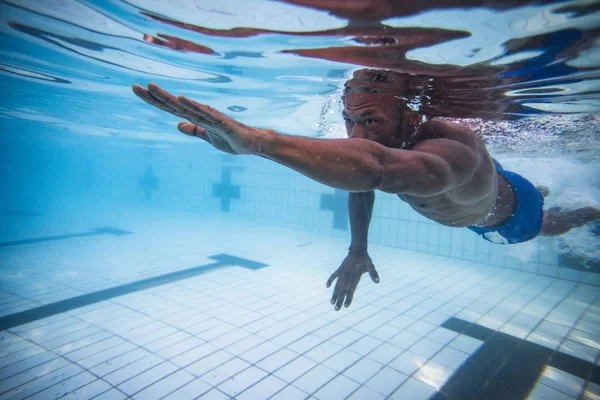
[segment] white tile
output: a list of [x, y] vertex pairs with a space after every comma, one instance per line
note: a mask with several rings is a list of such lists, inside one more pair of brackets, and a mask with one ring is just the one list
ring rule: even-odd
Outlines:
[[472, 354], [480, 347], [483, 342], [477, 339], [461, 334], [455, 339], [450, 343], [450, 347], [457, 349], [464, 352], [468, 354]]
[[418, 335], [422, 337], [427, 335], [433, 331], [437, 326], [433, 324], [423, 321], [417, 321], [406, 329], [406, 331], [417, 334]]
[[300, 356], [291, 362], [277, 370], [274, 374], [278, 377], [289, 383], [293, 382], [295, 380], [302, 375], [314, 367], [317, 363], [303, 356]]
[[420, 368], [427, 362], [427, 358], [416, 354], [409, 351], [406, 351], [392, 361], [389, 365], [392, 368], [406, 375], [410, 376]]
[[336, 376], [336, 372], [328, 368], [321, 365], [317, 365], [317, 366], [310, 370], [295, 381], [293, 385], [310, 394], [314, 393], [316, 391], [335, 376]]
[[108, 382], [114, 385], [118, 385], [123, 382], [161, 363], [165, 360], [155, 355], [150, 355], [125, 366], [115, 371], [110, 373], [103, 378]]
[[269, 399], [273, 400], [303, 400], [307, 399], [309, 395], [292, 385], [289, 385], [279, 392], [274, 395], [274, 396]]
[[236, 375], [221, 383], [217, 388], [230, 396], [235, 396], [263, 379], [267, 374], [266, 372], [254, 366], [250, 366], [250, 367]]
[[190, 350], [197, 348], [206, 342], [196, 337], [191, 336], [173, 344], [157, 351], [155, 353], [166, 359], [172, 359], [180, 355], [185, 355], [190, 352]]
[[133, 350], [101, 363], [93, 367], [89, 368], [91, 372], [101, 377], [144, 358], [152, 355], [147, 351], [141, 348], [137, 348]]
[[176, 371], [178, 367], [170, 362], [164, 362], [146, 371], [119, 385], [118, 388], [128, 395], [132, 395], [151, 385]]
[[12, 382], [13, 378], [4, 380], [0, 383], [3, 397], [10, 398], [16, 397], [25, 398], [43, 390], [63, 380], [80, 374], [83, 370], [79, 367], [73, 364], [70, 364], [64, 367], [43, 375], [34, 380], [27, 379], [19, 385], [18, 383]]
[[0, 377], [8, 378], [19, 373], [52, 360], [58, 356], [53, 353], [48, 351], [44, 351], [27, 358], [19, 360], [5, 367], [0, 369]]
[[405, 381], [408, 377], [408, 376], [399, 372], [394, 369], [388, 367], [384, 367], [372, 378], [368, 381], [365, 385], [379, 393], [385, 396], [389, 395]]
[[136, 349], [137, 346], [129, 342], [124, 342], [116, 346], [112, 347], [88, 357], [78, 361], [78, 364], [86, 368], [90, 368], [117, 357], [131, 351]]
[[145, 348], [152, 352], [157, 352], [184, 340], [191, 337], [191, 335], [185, 332], [181, 331], [177, 331], [171, 335], [158, 339], [144, 345]]
[[302, 329], [292, 328], [270, 340], [280, 346], [286, 346], [298, 340], [307, 335], [307, 333]]
[[117, 400], [126, 399], [127, 397], [122, 393], [115, 389], [114, 389], [107, 391], [96, 397], [94, 397], [94, 400]]
[[454, 349], [450, 347], [446, 347], [434, 356], [433, 361], [439, 364], [447, 367], [453, 370], [457, 370], [468, 358], [470, 356], [466, 353]]
[[231, 400], [231, 396], [226, 394], [218, 389], [215, 388], [203, 394], [201, 397], [202, 400]]
[[386, 397], [383, 395], [366, 386], [362, 386], [352, 394], [348, 399], [351, 400], [384, 400]]
[[383, 342], [377, 339], [373, 338], [369, 336], [365, 336], [353, 343], [346, 348], [351, 351], [352, 351], [364, 356], [372, 351], [383, 343]]
[[199, 377], [212, 370], [224, 364], [233, 358], [233, 356], [225, 351], [220, 350], [195, 362], [186, 367], [186, 370], [191, 373], [197, 377]]
[[300, 354], [306, 352], [322, 343], [324, 339], [318, 336], [311, 334], [305, 336], [288, 345], [287, 348], [291, 350]]
[[341, 372], [348, 368], [362, 357], [359, 354], [345, 349], [343, 349], [322, 363], [327, 367], [333, 369], [334, 371]]
[[241, 358], [251, 363], [255, 363], [269, 356], [279, 350], [281, 347], [269, 341], [267, 341], [245, 352], [240, 355]]
[[584, 391], [584, 393], [582, 397], [582, 400], [596, 400], [600, 399], [600, 385], [588, 381]]
[[306, 357], [317, 362], [322, 362], [330, 357], [340, 351], [343, 347], [328, 341], [326, 341], [304, 354]]
[[449, 379], [453, 372], [451, 369], [441, 365], [433, 361], [429, 361], [423, 366], [415, 373], [414, 377], [424, 383], [436, 389], [436, 390], [440, 390], [443, 386]]
[[436, 391], [434, 388], [414, 378], [410, 378], [388, 398], [391, 400], [426, 400], [430, 398]]
[[364, 336], [364, 334], [358, 332], [351, 329], [349, 329], [331, 338], [330, 341], [339, 345], [346, 347], [352, 343], [358, 340]]
[[535, 330], [538, 331], [551, 334], [555, 336], [561, 337], [565, 337], [568, 333], [570, 329], [569, 327], [552, 322], [544, 320], [540, 324]]
[[539, 383], [534, 386], [527, 399], [528, 400], [575, 400], [575, 398], [540, 383]]
[[[66, 393], [68, 393], [78, 389], [96, 380], [97, 378], [91, 374], [85, 371], [63, 380], [59, 383], [37, 393], [29, 398], [33, 400], [49, 400], [61, 397]], [[61, 377], [60, 379], [65, 377]]]
[[279, 391], [287, 385], [287, 383], [280, 379], [272, 375], [265, 378], [252, 386], [248, 389], [241, 393], [236, 396], [236, 400], [244, 400], [265, 399], [269, 398]]
[[0, 368], [3, 368], [15, 363], [20, 362], [41, 353], [48, 351], [41, 346], [35, 345], [28, 341], [23, 341], [16, 344], [25, 343], [29, 343], [29, 346], [25, 348], [7, 355], [0, 358]]
[[507, 323], [501, 327], [500, 332], [502, 332], [521, 339], [525, 339], [529, 334], [531, 331], [531, 329], [520, 325], [515, 324], [508, 322], [510, 323]]
[[567, 335], [568, 339], [574, 341], [592, 348], [596, 350], [600, 350], [600, 331], [595, 333], [596, 334], [583, 331], [576, 329], [572, 329], [568, 336]]
[[348, 378], [343, 375], [339, 375], [316, 392], [313, 396], [318, 399], [328, 400], [331, 399], [342, 399], [347, 397], [359, 387], [359, 384]]
[[439, 327], [427, 335], [427, 339], [428, 338], [443, 344], [446, 345], [459, 336], [459, 334], [446, 328]]
[[203, 375], [201, 377], [203, 380], [213, 386], [215, 386], [237, 374], [249, 367], [250, 367], [250, 364], [238, 358], [234, 358], [221, 365], [207, 372]]
[[224, 348], [226, 351], [234, 355], [239, 355], [265, 342], [264, 338], [254, 335], [249, 335], [243, 339], [230, 345]]
[[285, 348], [283, 348], [264, 359], [257, 363], [256, 365], [261, 368], [268, 372], [273, 372], [283, 366], [287, 364], [291, 361], [299, 356], [298, 354]]
[[428, 359], [432, 357], [439, 351], [444, 347], [441, 343], [434, 341], [430, 339], [425, 338], [420, 340], [415, 344], [411, 347], [409, 349], [410, 352], [420, 355]]
[[598, 350], [592, 348], [579, 343], [568, 340], [564, 340], [562, 344], [560, 345], [559, 350], [561, 352], [572, 355], [578, 358], [585, 360], [589, 362], [594, 363], [599, 352]]
[[138, 400], [156, 400], [160, 399], [182, 387], [195, 379], [193, 375], [184, 370], [179, 370], [170, 375], [167, 376], [142, 390], [133, 396], [133, 399]]
[[413, 324], [413, 323], [417, 321], [417, 319], [406, 315], [399, 315], [388, 322], [388, 324], [393, 326], [401, 330], [402, 330]]
[[541, 332], [536, 330], [528, 335], [526, 339], [528, 341], [539, 344], [545, 347], [552, 349], [556, 349], [562, 341], [562, 338], [547, 333]]
[[582, 392], [586, 382], [585, 380], [558, 369], [550, 366], [546, 366], [541, 376], [538, 380], [538, 382], [574, 397], [578, 397]]
[[388, 340], [393, 336], [397, 334], [398, 330], [397, 328], [386, 324], [385, 324], [372, 331], [369, 335], [370, 336], [377, 339], [382, 341], [386, 341]]
[[192, 400], [197, 398], [211, 389], [211, 386], [210, 386], [200, 378], [197, 378], [176, 390], [164, 398], [166, 400]]
[[345, 371], [343, 373], [344, 375], [361, 384], [365, 383], [367, 381], [376, 374], [383, 368], [383, 365], [379, 363], [368, 358], [363, 358], [357, 362]]
[[74, 390], [70, 392], [65, 396], [60, 399], [67, 400], [90, 399], [112, 389], [112, 386], [102, 380], [98, 379], [86, 385]]
[[[185, 350], [181, 353], [175, 356], [169, 357], [164, 357], [169, 359], [173, 363], [181, 367], [185, 367], [198, 361], [218, 351], [220, 349], [211, 343], [203, 343], [198, 346], [192, 347], [189, 350]], [[171, 354], [178, 353], [182, 348], [181, 348], [167, 352], [159, 352], [160, 355], [165, 356]]]
[[390, 339], [389, 343], [394, 345], [401, 349], [408, 349], [420, 340], [425, 335], [421, 335], [406, 331], [402, 331]]
[[402, 353], [403, 351], [402, 349], [396, 346], [392, 345], [388, 343], [384, 343], [379, 347], [372, 352], [367, 355], [367, 357], [380, 363], [385, 365]]

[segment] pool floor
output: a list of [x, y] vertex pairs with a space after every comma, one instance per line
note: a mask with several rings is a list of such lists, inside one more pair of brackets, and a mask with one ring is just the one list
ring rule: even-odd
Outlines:
[[0, 399], [286, 399], [510, 399], [598, 399], [600, 395], [600, 290], [595, 286], [383, 246], [370, 246], [370, 253], [382, 280], [377, 285], [364, 275], [350, 308], [334, 311], [329, 302], [332, 291], [324, 283], [345, 257], [348, 240], [233, 220], [227, 217], [158, 212], [136, 217], [111, 218], [107, 223], [72, 227], [66, 230], [45, 228], [0, 242]]

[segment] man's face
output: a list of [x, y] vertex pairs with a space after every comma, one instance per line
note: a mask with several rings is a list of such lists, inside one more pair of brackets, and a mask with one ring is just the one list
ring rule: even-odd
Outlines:
[[386, 94], [376, 94], [352, 93], [345, 96], [344, 101], [344, 108], [343, 115], [345, 122], [348, 137], [353, 138], [361, 138], [374, 141], [388, 147], [398, 148], [402, 147], [409, 129], [406, 122], [404, 104], [392, 95]]

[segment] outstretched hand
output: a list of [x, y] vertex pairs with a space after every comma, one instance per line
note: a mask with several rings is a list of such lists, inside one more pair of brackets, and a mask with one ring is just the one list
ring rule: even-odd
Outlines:
[[337, 280], [331, 300], [331, 304], [335, 306], [336, 311], [340, 310], [342, 306], [349, 307], [352, 301], [355, 290], [363, 274], [368, 272], [373, 282], [378, 283], [380, 280], [378, 274], [370, 257], [366, 252], [350, 253], [344, 260], [339, 268], [331, 275], [326, 284], [329, 289], [333, 281], [337, 278]]
[[219, 150], [232, 154], [256, 154], [260, 148], [260, 141], [268, 132], [263, 129], [254, 128], [243, 124], [228, 116], [206, 105], [198, 103], [183, 96], [174, 96], [153, 83], [149, 83], [147, 90], [138, 85], [132, 85], [133, 92], [141, 99], [152, 106], [188, 121], [179, 123], [177, 128], [184, 134], [202, 139], [209, 143]]

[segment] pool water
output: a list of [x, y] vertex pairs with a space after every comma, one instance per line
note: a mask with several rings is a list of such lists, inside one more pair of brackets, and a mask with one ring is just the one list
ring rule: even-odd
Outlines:
[[261, 157], [228, 155], [176, 130], [178, 119], [139, 101], [130, 85], [155, 82], [167, 90], [210, 105], [248, 125], [273, 129], [280, 133], [329, 139], [345, 137], [341, 96], [344, 83], [359, 68], [394, 70], [406, 80], [406, 95], [416, 109], [432, 117], [458, 120], [474, 129], [503, 166], [551, 189], [545, 207], [600, 207], [598, 62], [600, 18], [597, 1], [483, 3], [465, 0], [448, 2], [443, 8], [425, 2], [410, 5], [384, 1], [316, 2], [310, 0], [195, 1], [7, 1], [0, 4], [2, 23], [0, 175], [0, 399], [221, 399], [595, 399], [600, 397], [600, 247], [597, 224], [586, 225], [558, 237], [542, 237], [507, 247], [486, 242], [466, 229], [445, 227], [423, 217], [393, 195], [378, 191], [369, 234], [369, 251], [382, 281], [377, 284], [363, 276], [351, 306], [335, 312], [325, 282], [346, 256], [350, 234], [347, 192], [330, 188]]

